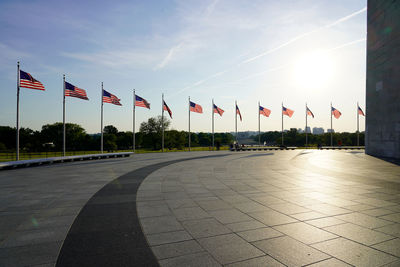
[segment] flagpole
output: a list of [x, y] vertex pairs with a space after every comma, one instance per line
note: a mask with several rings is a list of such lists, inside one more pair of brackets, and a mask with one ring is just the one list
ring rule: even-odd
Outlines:
[[162, 152], [164, 152], [164, 95], [162, 92]]
[[189, 133], [188, 140], [188, 147], [190, 152], [191, 150], [191, 139], [190, 124], [190, 96], [188, 97], [189, 101], [188, 105], [189, 103], [188, 109], [189, 107], [188, 111], [189, 119], [188, 123], [189, 121], [188, 126]]
[[307, 102], [306, 104], [306, 109], [305, 113], [306, 121], [306, 125], [305, 129], [306, 135], [306, 148], [308, 144], [307, 128]]
[[214, 102], [212, 98], [212, 111], [211, 109], [212, 113], [211, 111], [212, 119], [212, 150], [214, 150]]
[[282, 101], [282, 106], [281, 111], [282, 115], [281, 113], [282, 121], [282, 147], [284, 145], [284, 141], [283, 126], [283, 103]]
[[103, 81], [101, 84], [101, 153], [103, 153]]
[[135, 110], [136, 104], [135, 106], [136, 100], [135, 88], [133, 91], [133, 153], [135, 153]]
[[359, 146], [359, 104], [357, 101], [357, 146]]
[[260, 102], [258, 102], [258, 107], [259, 105], [258, 110], [258, 131], [259, 135], [258, 133], [259, 138], [258, 142], [259, 140], [259, 146], [261, 146], [261, 144], [260, 139], [261, 141], [260, 136]]
[[237, 102], [235, 99], [235, 134], [236, 144], [238, 140], [237, 135]]
[[331, 104], [331, 148], [333, 145], [333, 133], [332, 118], [332, 112], [333, 114], [332, 109], [332, 101]]
[[16, 121], [16, 159], [18, 162], [19, 158], [19, 105], [20, 87], [20, 63], [18, 60], [17, 65], [17, 102]]
[[63, 76], [63, 155], [65, 158], [66, 154], [66, 133], [65, 116], [65, 102], [66, 98], [65, 97], [65, 73]]

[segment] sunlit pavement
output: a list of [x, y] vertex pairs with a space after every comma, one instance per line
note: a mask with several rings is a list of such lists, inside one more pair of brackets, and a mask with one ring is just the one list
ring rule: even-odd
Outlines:
[[[400, 266], [400, 167], [355, 151], [333, 151], [298, 150], [292, 151], [257, 152], [203, 152], [136, 155], [130, 158], [64, 164], [0, 172], [0, 266], [128, 266], [149, 265], [174, 266], [304, 266]], [[180, 161], [189, 157], [217, 156]], [[137, 192], [128, 192], [136, 186]]]

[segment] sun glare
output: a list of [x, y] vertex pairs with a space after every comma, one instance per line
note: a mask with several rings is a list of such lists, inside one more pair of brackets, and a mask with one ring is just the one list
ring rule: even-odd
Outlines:
[[311, 53], [304, 55], [297, 60], [294, 65], [294, 80], [297, 85], [303, 87], [309, 88], [316, 89], [320, 88], [328, 84], [333, 76], [334, 66], [334, 61], [332, 57], [327, 53], [322, 51], [316, 51]]

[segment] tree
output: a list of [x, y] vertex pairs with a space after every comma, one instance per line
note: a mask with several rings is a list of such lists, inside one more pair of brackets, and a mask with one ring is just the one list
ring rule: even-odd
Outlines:
[[105, 134], [116, 134], [114, 135], [118, 134], [118, 130], [115, 126], [111, 125], [107, 125], [109, 126], [105, 126], [103, 132]]
[[[128, 132], [118, 132], [117, 137], [117, 143], [118, 149], [127, 149], [132, 148], [133, 138], [132, 132], [130, 131], [126, 131]], [[136, 142], [138, 141], [136, 140], [135, 140]]]
[[104, 149], [108, 151], [112, 151], [117, 149], [118, 148], [117, 145], [116, 140], [117, 142], [117, 138], [115, 134], [105, 134], [104, 137]]
[[164, 121], [162, 123], [162, 116], [157, 116], [159, 117], [155, 117], [149, 118], [147, 122], [142, 122], [140, 126], [140, 132], [144, 134], [143, 139], [143, 146], [146, 147], [151, 147], [155, 150], [160, 149], [161, 147], [161, 143], [162, 127], [164, 123], [164, 130], [167, 131], [170, 124], [170, 121], [164, 117]]
[[204, 146], [211, 146], [212, 140], [211, 142], [212, 137], [210, 133], [206, 133], [200, 132], [198, 135], [198, 139], [199, 145]]
[[[147, 122], [142, 122], [140, 126], [140, 132], [142, 132], [146, 134], [153, 133], [161, 133], [162, 131], [162, 116], [157, 116], [159, 117], [155, 117], [149, 118]], [[171, 122], [166, 118], [164, 118], [164, 130], [167, 131]]]
[[[81, 150], [85, 149], [85, 142], [87, 139], [87, 135], [84, 129], [80, 125], [71, 123], [66, 123], [66, 146], [68, 150]], [[62, 150], [63, 142], [63, 123], [57, 122], [58, 123], [44, 125], [42, 128], [41, 134], [42, 143], [47, 143], [54, 142], [55, 147], [58, 151]]]
[[15, 149], [16, 143], [16, 129], [8, 126], [0, 126], [0, 139], [1, 141], [4, 145], [5, 149]]
[[111, 125], [108, 125], [103, 128], [104, 140], [104, 149], [108, 151], [112, 151], [118, 149], [117, 142], [117, 138], [118, 130], [115, 126]]
[[[199, 146], [199, 138], [197, 134], [196, 133], [192, 133], [190, 134], [191, 140], [191, 145], [192, 147]], [[188, 140], [188, 133], [187, 136], [186, 140]]]
[[171, 150], [171, 149], [176, 148], [179, 150], [183, 149], [185, 145], [186, 141], [186, 136], [187, 138], [186, 132], [182, 131], [172, 130], [165, 132], [165, 147]]

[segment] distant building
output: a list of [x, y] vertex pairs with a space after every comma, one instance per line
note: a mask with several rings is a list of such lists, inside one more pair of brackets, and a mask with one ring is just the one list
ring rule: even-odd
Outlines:
[[297, 131], [299, 133], [304, 133], [304, 130], [302, 128], [298, 128]]
[[334, 133], [336, 131], [333, 129], [327, 129], [327, 133], [332, 133], [330, 132]]
[[311, 133], [311, 129], [308, 125], [305, 130], [305, 132], [310, 133]]
[[324, 134], [324, 128], [320, 127], [313, 127], [313, 134], [317, 135], [321, 134]]

